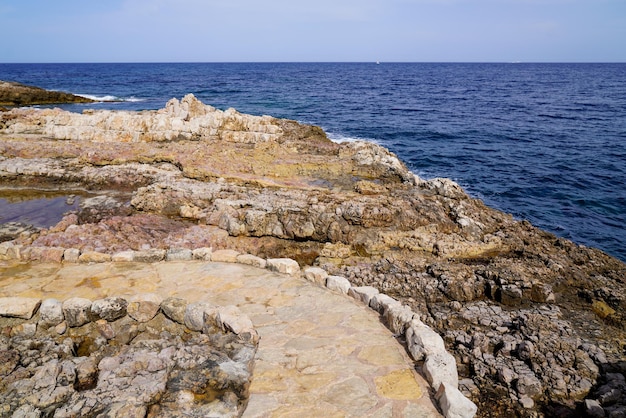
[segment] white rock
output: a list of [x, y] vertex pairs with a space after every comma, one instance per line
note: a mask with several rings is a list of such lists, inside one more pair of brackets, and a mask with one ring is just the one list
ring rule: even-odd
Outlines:
[[134, 256], [135, 252], [131, 250], [127, 250], [129, 251], [124, 251], [116, 253], [112, 256], [112, 261], [117, 262], [133, 262], [134, 260]]
[[193, 255], [191, 250], [182, 248], [173, 248], [168, 250], [167, 250], [165, 259], [168, 261], [188, 261], [193, 259]]
[[380, 292], [375, 288], [371, 286], [362, 286], [358, 287], [351, 287], [348, 292], [348, 295], [362, 302], [369, 307], [370, 300], [376, 295]]
[[374, 310], [381, 314], [392, 305], [401, 305], [401, 303], [395, 299], [385, 294], [380, 293], [373, 296], [370, 302], [369, 306]]
[[329, 274], [323, 269], [318, 267], [307, 267], [304, 271], [304, 278], [310, 281], [318, 284], [323, 286], [326, 284], [326, 280]]
[[56, 299], [46, 299], [41, 303], [40, 310], [40, 322], [48, 326], [55, 326], [59, 324], [64, 321], [64, 317], [62, 307], [62, 303]]
[[193, 259], [205, 261], [211, 261], [212, 249], [213, 248], [207, 247], [202, 247], [200, 248], [194, 249], [192, 252]]
[[225, 331], [230, 331], [236, 334], [240, 334], [244, 332], [250, 332], [254, 330], [251, 320], [239, 310], [239, 308], [233, 305], [223, 307], [219, 307], [217, 310], [216, 321], [217, 325]]
[[463, 395], [456, 387], [447, 383], [442, 383], [435, 396], [443, 413], [446, 418], [473, 418], [477, 411], [477, 406]]
[[298, 264], [295, 260], [287, 258], [277, 258], [275, 259], [267, 259], [267, 268], [270, 270], [289, 275], [296, 276], [300, 274], [300, 268]]
[[78, 263], [80, 254], [80, 250], [75, 248], [69, 248], [64, 250], [63, 257], [64, 262], [71, 263]]
[[202, 331], [204, 327], [205, 323], [205, 314], [210, 315], [215, 315], [216, 307], [211, 304], [207, 302], [196, 302], [188, 304], [185, 310], [184, 319], [184, 323], [190, 330], [195, 331]]
[[351, 286], [350, 282], [346, 278], [339, 276], [328, 276], [326, 280], [326, 287], [329, 289], [340, 293], [347, 294]]
[[414, 319], [409, 325], [406, 331], [406, 338], [408, 349], [415, 361], [422, 361], [427, 356], [446, 351], [444, 342], [440, 335], [430, 328], [418, 320]]
[[384, 323], [385, 323], [392, 333], [399, 335], [403, 335], [409, 323], [413, 320], [414, 314], [412, 310], [406, 305], [391, 303], [385, 307], [382, 315]]
[[238, 263], [242, 264], [249, 265], [260, 268], [266, 268], [267, 263], [265, 259], [255, 256], [251, 254], [240, 254], [242, 255], [238, 255], [236, 259]]
[[455, 358], [449, 352], [445, 352], [441, 353], [438, 353], [428, 356], [423, 366], [423, 371], [432, 387], [437, 391], [442, 383], [446, 383], [454, 388], [458, 388], [458, 375]]

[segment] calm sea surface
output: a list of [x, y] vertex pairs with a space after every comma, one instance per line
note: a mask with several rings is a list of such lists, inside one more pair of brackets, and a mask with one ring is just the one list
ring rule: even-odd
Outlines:
[[119, 99], [124, 101], [64, 107], [78, 112], [87, 107], [136, 110], [161, 108], [169, 98], [192, 93], [204, 102], [223, 109], [233, 107], [242, 112], [283, 117], [322, 126], [334, 140], [364, 139], [377, 142], [391, 149], [417, 174], [425, 178], [448, 177], [458, 182], [472, 195], [495, 207], [530, 221], [537, 226], [579, 243], [600, 248], [626, 262], [626, 64], [496, 64], [304, 63], [212, 64], [0, 64], [0, 78], [109, 100]]

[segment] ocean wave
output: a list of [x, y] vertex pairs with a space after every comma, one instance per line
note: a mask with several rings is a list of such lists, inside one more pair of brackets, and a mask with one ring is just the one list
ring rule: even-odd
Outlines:
[[99, 102], [140, 102], [146, 99], [137, 98], [133, 96], [128, 97], [124, 98], [125, 97], [119, 97], [111, 95], [106, 95], [102, 96], [86, 94], [76, 94], [78, 96], [90, 99]]
[[343, 134], [330, 132], [326, 132], [328, 138], [332, 141], [336, 143], [356, 142], [361, 141], [369, 142], [381, 145], [380, 141], [370, 138], [355, 137], [349, 136]]

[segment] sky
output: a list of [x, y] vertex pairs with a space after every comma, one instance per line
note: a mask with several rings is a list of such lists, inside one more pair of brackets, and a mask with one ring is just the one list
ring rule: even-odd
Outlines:
[[626, 0], [259, 0], [0, 0], [0, 62], [316, 62], [393, 62], [626, 62]]

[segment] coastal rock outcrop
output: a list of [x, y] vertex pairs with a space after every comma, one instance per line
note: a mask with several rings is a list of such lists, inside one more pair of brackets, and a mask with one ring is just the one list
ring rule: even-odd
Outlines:
[[[623, 402], [612, 400], [620, 390], [626, 358], [626, 264], [601, 252], [549, 234], [471, 198], [455, 183], [446, 179], [425, 180], [413, 175], [397, 157], [378, 145], [363, 142], [339, 144], [331, 142], [319, 128], [273, 118], [253, 116], [215, 109], [187, 96], [180, 101], [173, 99], [162, 110], [137, 113], [94, 111], [77, 114], [56, 110], [16, 109], [0, 114], [0, 181], [6, 188], [84, 188], [110, 197], [63, 219], [56, 227], [19, 233], [8, 246], [0, 246], [0, 258], [18, 252], [26, 259], [44, 256], [40, 248], [69, 248], [121, 257], [129, 250], [162, 257], [187, 249], [187, 257], [227, 256], [218, 251], [229, 248], [235, 261], [244, 252], [265, 259], [295, 258], [301, 266], [324, 267], [337, 291], [350, 291], [377, 309], [401, 333], [412, 318], [402, 318], [403, 311], [416, 313], [419, 320], [436, 331], [428, 341], [408, 340], [409, 349], [419, 358], [442, 344], [452, 353], [459, 376], [458, 389], [478, 405], [478, 416], [561, 416], [604, 407], [619, 411]], [[329, 278], [318, 270], [304, 269], [306, 279], [326, 283]], [[452, 401], [456, 394], [446, 383], [440, 397]], [[387, 300], [370, 289], [386, 294]], [[196, 253], [200, 247], [213, 249]]]
[[50, 104], [71, 103], [92, 103], [94, 100], [84, 97], [62, 92], [45, 90], [38, 87], [30, 86], [14, 82], [4, 81], [0, 80], [0, 106], [15, 106], [38, 105]]
[[[126, 308], [134, 303], [147, 304], [153, 310], [154, 297], [143, 295], [131, 302], [117, 296], [95, 301], [75, 298], [62, 302], [51, 299], [36, 301], [41, 310], [40, 314], [20, 323], [7, 318], [12, 312], [0, 312], [0, 378], [0, 416], [47, 416], [64, 417], [87, 416], [133, 417], [138, 416], [169, 417], [175, 416], [198, 417], [214, 416], [239, 417], [247, 405], [254, 358], [258, 340], [249, 337], [256, 334], [248, 317], [227, 307], [217, 309], [227, 312], [219, 322], [204, 319], [199, 333], [186, 328], [180, 315], [171, 315], [173, 304], [184, 310], [187, 305], [184, 300], [170, 301], [155, 305], [157, 312], [137, 321]], [[5, 304], [24, 304], [17, 298], [5, 298]], [[50, 313], [58, 310], [61, 304], [63, 309], [52, 322]], [[76, 321], [77, 312], [85, 315], [84, 320]]]

